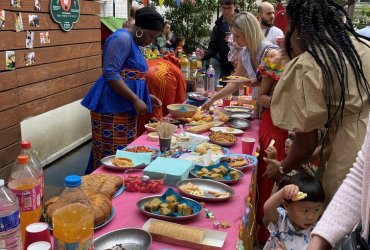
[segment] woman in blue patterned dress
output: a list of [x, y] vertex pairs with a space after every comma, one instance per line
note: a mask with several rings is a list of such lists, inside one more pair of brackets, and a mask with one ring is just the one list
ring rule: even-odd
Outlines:
[[118, 30], [108, 37], [105, 43], [103, 55], [103, 74], [95, 83], [82, 101], [81, 104], [90, 110], [91, 114], [92, 134], [92, 152], [86, 172], [90, 172], [98, 167], [102, 158], [106, 156], [115, 154], [117, 149], [122, 149], [136, 138], [137, 115], [141, 114], [152, 113], [152, 107], [151, 99], [157, 103], [160, 101], [149, 94], [145, 79], [145, 75], [148, 69], [147, 63], [141, 53], [140, 46], [145, 46], [151, 44], [161, 33], [163, 29], [164, 23], [163, 17], [153, 8], [149, 7], [145, 7], [136, 11], [135, 20], [135, 25], [128, 30], [124, 29]]

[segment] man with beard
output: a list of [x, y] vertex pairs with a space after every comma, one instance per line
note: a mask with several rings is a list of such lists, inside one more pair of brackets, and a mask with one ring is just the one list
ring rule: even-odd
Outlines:
[[261, 29], [265, 36], [266, 40], [270, 42], [275, 45], [277, 44], [277, 38], [281, 38], [285, 36], [284, 35], [283, 31], [278, 28], [274, 26], [275, 13], [274, 6], [268, 2], [262, 2], [258, 7], [258, 15], [257, 17], [259, 21]]

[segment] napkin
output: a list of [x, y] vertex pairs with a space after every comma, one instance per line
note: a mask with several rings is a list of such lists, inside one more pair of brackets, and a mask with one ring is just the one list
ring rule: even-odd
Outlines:
[[145, 153], [138, 153], [125, 151], [121, 150], [117, 150], [116, 153], [116, 157], [121, 157], [128, 158], [132, 160], [135, 166], [138, 165], [144, 164], [147, 165], [151, 162], [152, 153], [151, 152]]

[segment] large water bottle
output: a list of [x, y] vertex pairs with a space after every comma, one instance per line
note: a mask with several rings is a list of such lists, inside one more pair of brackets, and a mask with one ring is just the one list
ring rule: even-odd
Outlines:
[[20, 145], [21, 150], [20, 155], [28, 155], [29, 159], [29, 161], [28, 165], [33, 169], [40, 180], [41, 188], [41, 200], [43, 200], [44, 194], [44, 177], [43, 170], [42, 166], [40, 162], [37, 158], [33, 153], [31, 147], [31, 142], [27, 141], [22, 141]]
[[17, 196], [4, 186], [4, 180], [0, 179], [0, 249], [15, 250], [22, 250], [22, 245], [20, 231], [20, 221], [19, 202]]
[[215, 71], [211, 64], [209, 67], [207, 71], [207, 78], [206, 76], [207, 82], [205, 91], [208, 95], [212, 95], [215, 91]]

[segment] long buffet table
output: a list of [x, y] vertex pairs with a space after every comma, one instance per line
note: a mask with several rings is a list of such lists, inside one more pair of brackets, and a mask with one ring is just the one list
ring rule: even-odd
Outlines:
[[[256, 172], [254, 167], [246, 170], [244, 178], [239, 182], [232, 186], [235, 191], [235, 196], [227, 201], [218, 203], [207, 203], [205, 207], [211, 210], [219, 222], [228, 221], [232, 227], [225, 229], [215, 229], [212, 222], [206, 218], [205, 213], [201, 212], [196, 218], [188, 221], [179, 222], [181, 224], [213, 230], [222, 230], [227, 232], [227, 237], [224, 244], [223, 249], [243, 249], [239, 246], [244, 245], [244, 249], [252, 249], [252, 239], [254, 215], [253, 210]], [[149, 193], [129, 192], [124, 191], [120, 196], [114, 198], [112, 202], [116, 213], [111, 222], [94, 232], [94, 239], [106, 233], [117, 229], [134, 227], [140, 229], [149, 218], [140, 212], [136, 205], [137, 201], [144, 197], [154, 195]], [[252, 137], [258, 141], [259, 120], [254, 120], [251, 127], [245, 131], [243, 135], [238, 135], [238, 141], [236, 145], [229, 148], [232, 153], [241, 153], [241, 138], [245, 136]], [[147, 133], [145, 133], [130, 144], [131, 146], [143, 145], [147, 146], [158, 147], [158, 142], [154, 142], [147, 140]], [[188, 249], [185, 248], [160, 242], [153, 241], [151, 249], [156, 250], [163, 249]], [[93, 173], [106, 173], [118, 175], [122, 177], [123, 173], [100, 167]], [[255, 145], [254, 152], [256, 151], [257, 143]], [[164, 187], [163, 193], [168, 188]]]

